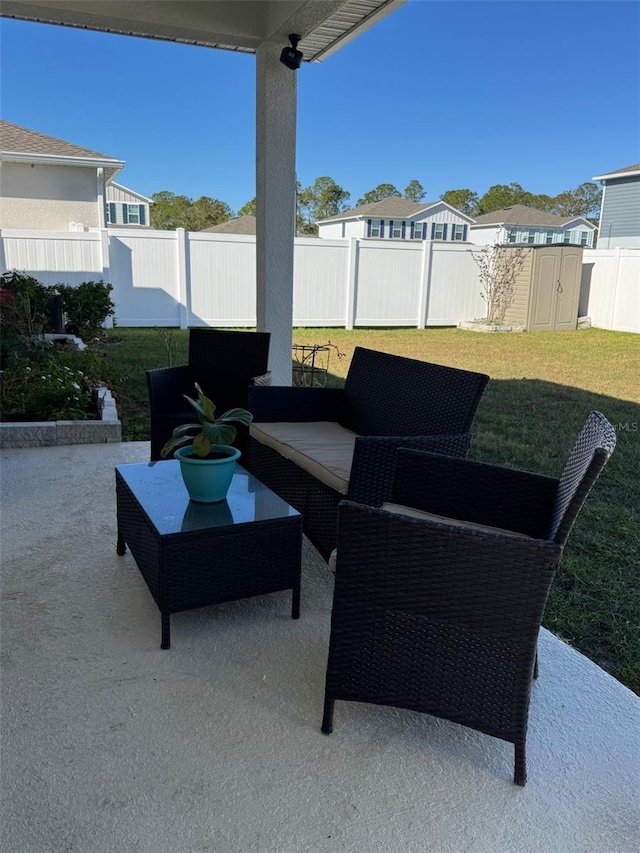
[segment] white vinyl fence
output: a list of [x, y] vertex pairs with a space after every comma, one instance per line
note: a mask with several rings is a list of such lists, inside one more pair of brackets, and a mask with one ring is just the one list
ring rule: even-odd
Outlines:
[[[112, 283], [117, 323], [123, 326], [189, 326], [248, 327], [256, 325], [255, 236], [116, 228], [89, 232], [1, 231], [0, 268], [26, 270], [44, 283], [76, 283], [100, 278]], [[448, 325], [483, 316], [486, 308], [480, 294], [478, 268], [472, 255], [483, 247], [468, 244], [433, 242], [400, 243], [383, 240], [295, 238], [293, 325], [310, 327], [399, 326], [418, 327]], [[579, 315], [591, 317], [593, 325], [613, 330], [640, 332], [640, 250], [616, 249], [608, 250], [585, 250]]]

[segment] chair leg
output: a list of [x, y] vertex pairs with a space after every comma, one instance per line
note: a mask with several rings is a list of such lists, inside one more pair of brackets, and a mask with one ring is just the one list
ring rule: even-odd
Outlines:
[[324, 709], [321, 732], [328, 735], [332, 733], [333, 729], [333, 722], [334, 700], [329, 698], [325, 694]]
[[523, 743], [514, 745], [515, 751], [514, 774], [514, 783], [520, 786], [524, 786], [527, 778], [526, 769], [526, 750], [525, 743]]

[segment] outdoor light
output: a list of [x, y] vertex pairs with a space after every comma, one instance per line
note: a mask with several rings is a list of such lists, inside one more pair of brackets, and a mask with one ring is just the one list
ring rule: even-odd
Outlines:
[[291, 70], [298, 70], [303, 60], [303, 53], [297, 49], [297, 45], [301, 38], [301, 36], [296, 34], [290, 34], [289, 38], [291, 45], [284, 48], [283, 49], [280, 56], [280, 62], [282, 63]]

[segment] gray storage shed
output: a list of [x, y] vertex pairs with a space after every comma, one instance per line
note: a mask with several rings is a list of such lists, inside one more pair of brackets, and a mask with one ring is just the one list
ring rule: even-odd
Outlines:
[[538, 246], [511, 246], [503, 248], [524, 251], [524, 262], [515, 282], [513, 299], [505, 314], [504, 323], [523, 326], [526, 331], [559, 331], [576, 329], [581, 280], [583, 247], [573, 245], [542, 245]]

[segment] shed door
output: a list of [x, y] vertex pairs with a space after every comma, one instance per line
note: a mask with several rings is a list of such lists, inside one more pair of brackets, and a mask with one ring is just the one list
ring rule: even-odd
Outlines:
[[562, 249], [559, 282], [557, 288], [557, 304], [555, 330], [572, 330], [576, 329], [580, 288], [582, 261], [582, 248], [566, 247]]
[[527, 331], [554, 331], [556, 321], [556, 304], [557, 300], [556, 291], [560, 266], [560, 253], [558, 249], [552, 248], [535, 250], [535, 265], [531, 286], [532, 290], [529, 319]]

